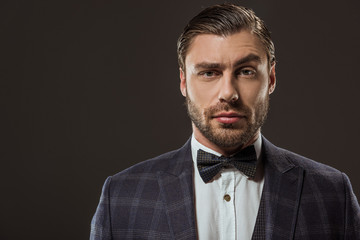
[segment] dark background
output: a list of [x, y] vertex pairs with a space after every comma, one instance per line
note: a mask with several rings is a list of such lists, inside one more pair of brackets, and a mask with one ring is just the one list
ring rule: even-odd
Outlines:
[[[188, 20], [204, 7], [221, 1], [200, 0], [164, 1], [119, 1], [48, 1], [9, 0], [0, 2], [0, 59], [1, 153], [0, 239], [88, 239], [91, 218], [95, 211], [105, 178], [136, 163], [181, 146], [191, 134], [190, 122], [187, 117], [180, 92], [176, 51], [176, 40]], [[355, 194], [360, 197], [360, 186], [358, 146], [359, 124], [360, 54], [358, 25], [360, 21], [359, 1], [344, 0], [339, 3], [326, 1], [251, 0], [234, 2], [253, 8], [258, 15], [265, 20], [271, 31], [276, 48], [277, 64], [277, 88], [271, 98], [271, 109], [262, 133], [275, 144], [334, 167], [346, 173], [351, 178]]]

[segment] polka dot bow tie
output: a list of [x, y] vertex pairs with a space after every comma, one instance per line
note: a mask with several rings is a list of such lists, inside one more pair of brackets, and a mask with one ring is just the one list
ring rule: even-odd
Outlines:
[[255, 175], [257, 158], [255, 149], [253, 145], [250, 145], [233, 156], [229, 157], [220, 156], [220, 157], [210, 153], [204, 151], [200, 149], [197, 153], [197, 166], [201, 177], [206, 184], [222, 169], [228, 166], [232, 166], [236, 168], [250, 178], [253, 178]]

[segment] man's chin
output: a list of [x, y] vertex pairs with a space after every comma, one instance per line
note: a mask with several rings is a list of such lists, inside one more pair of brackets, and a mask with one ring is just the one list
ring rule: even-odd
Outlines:
[[219, 136], [217, 137], [222, 138], [224, 139], [229, 138], [234, 139], [241, 138], [244, 133], [245, 132], [241, 129], [227, 128], [221, 128], [223, 129], [218, 129], [215, 131], [214, 132], [214, 136]]
[[239, 147], [243, 145], [244, 143], [244, 132], [242, 129], [226, 128], [222, 128], [220, 129], [216, 129], [212, 134], [212, 140], [215, 144], [219, 146], [228, 148]]

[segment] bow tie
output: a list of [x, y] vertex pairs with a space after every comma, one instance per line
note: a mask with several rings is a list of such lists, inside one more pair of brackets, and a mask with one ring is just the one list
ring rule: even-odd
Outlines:
[[197, 164], [199, 172], [201, 177], [205, 183], [209, 182], [221, 169], [227, 166], [232, 166], [236, 168], [247, 176], [251, 178], [255, 177], [257, 157], [255, 149], [253, 145], [250, 145], [233, 156], [231, 157], [227, 157], [221, 156], [219, 157], [213, 154], [204, 151], [200, 149], [197, 152]]

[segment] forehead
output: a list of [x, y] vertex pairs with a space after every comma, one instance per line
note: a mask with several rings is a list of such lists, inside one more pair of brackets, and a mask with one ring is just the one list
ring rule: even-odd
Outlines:
[[231, 62], [236, 61], [247, 56], [251, 54], [259, 56], [262, 62], [267, 62], [266, 52], [264, 47], [262, 43], [256, 35], [252, 33], [248, 30], [244, 30], [227, 36], [223, 36], [212, 34], [202, 34], [195, 36], [187, 52], [185, 60], [185, 65], [194, 64], [198, 62], [214, 62], [225, 63], [231, 64]]

